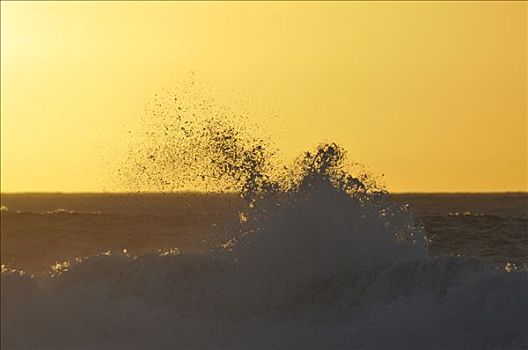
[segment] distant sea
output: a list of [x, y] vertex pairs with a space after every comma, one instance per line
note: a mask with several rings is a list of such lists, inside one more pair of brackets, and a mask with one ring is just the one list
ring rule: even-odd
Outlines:
[[[238, 212], [244, 209], [244, 202], [236, 195], [186, 193], [182, 194], [1, 194], [1, 260], [4, 264], [33, 273], [44, 272], [54, 263], [110, 251], [121, 251], [125, 248], [129, 254], [140, 255], [170, 248], [176, 248], [189, 253], [202, 252], [229, 239], [231, 234], [226, 228], [238, 219]], [[392, 194], [393, 201], [403, 205], [408, 205], [416, 220], [424, 225], [426, 237], [430, 241], [429, 250], [431, 254], [474, 256], [497, 262], [509, 262], [528, 263], [528, 193], [487, 194]]]

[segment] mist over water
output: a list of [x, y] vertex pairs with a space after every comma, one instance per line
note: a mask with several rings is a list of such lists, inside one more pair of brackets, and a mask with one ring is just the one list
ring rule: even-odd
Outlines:
[[[80, 349], [106, 348], [115, 349], [249, 349], [525, 349], [528, 345], [528, 274], [521, 264], [507, 266], [478, 258], [431, 255], [424, 226], [415, 220], [407, 207], [394, 203], [375, 177], [358, 171], [348, 163], [346, 151], [334, 143], [324, 143], [304, 153], [291, 165], [284, 164], [270, 142], [254, 136], [240, 121], [218, 113], [206, 100], [191, 106], [175, 97], [170, 105], [161, 104], [155, 109], [143, 146], [132, 149], [120, 175], [128, 188], [171, 191], [196, 186], [238, 194], [243, 201], [236, 220], [210, 228], [211, 232], [222, 231], [223, 242], [194, 255], [169, 246], [157, 253], [132, 256], [126, 252], [101, 254], [55, 265], [46, 276], [32, 276], [6, 266], [2, 270], [2, 349]], [[73, 211], [48, 215], [75, 215]]]

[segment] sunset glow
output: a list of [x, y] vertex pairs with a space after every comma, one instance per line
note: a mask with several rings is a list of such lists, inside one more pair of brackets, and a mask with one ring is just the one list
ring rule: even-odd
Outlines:
[[45, 191], [106, 191], [104, 180], [113, 170], [108, 164], [119, 158], [129, 130], [136, 128], [146, 105], [159, 91], [172, 88], [192, 72], [202, 81], [224, 92], [221, 102], [242, 95], [237, 109], [257, 111], [250, 116], [255, 124], [265, 124], [278, 147], [290, 158], [324, 140], [337, 141], [348, 149], [350, 158], [365, 163], [383, 177], [390, 191], [523, 191], [527, 190], [527, 2], [467, 2], [375, 3], [351, 2], [327, 3], [226, 2], [212, 3], [145, 2], [1, 2], [1, 190], [5, 192]]

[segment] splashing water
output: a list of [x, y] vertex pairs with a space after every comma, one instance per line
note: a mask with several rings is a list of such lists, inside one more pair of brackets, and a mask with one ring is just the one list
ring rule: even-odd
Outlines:
[[55, 265], [48, 277], [33, 277], [2, 266], [2, 348], [77, 348], [170, 348], [289, 349], [293, 348], [430, 349], [520, 349], [528, 346], [526, 335], [528, 330], [527, 271], [520, 269], [502, 269], [481, 260], [458, 257], [432, 257], [428, 254], [422, 228], [417, 225], [406, 208], [391, 203], [387, 194], [369, 174], [352, 174], [347, 166], [345, 149], [333, 143], [325, 143], [303, 154], [289, 167], [277, 161], [277, 151], [267, 142], [251, 135], [246, 128], [212, 110], [211, 104], [203, 99], [193, 108], [174, 97], [170, 105], [158, 105], [144, 148], [134, 148], [121, 172], [127, 186], [163, 190], [173, 190], [201, 185], [205, 188], [239, 193], [247, 202], [246, 210], [240, 213], [240, 222], [229, 228], [231, 240], [204, 254], [187, 255], [173, 247], [148, 255], [132, 257], [127, 254], [105, 254]]

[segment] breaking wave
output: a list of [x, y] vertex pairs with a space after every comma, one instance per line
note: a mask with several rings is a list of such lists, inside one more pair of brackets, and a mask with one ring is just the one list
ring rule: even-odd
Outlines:
[[23, 211], [19, 210], [13, 211], [8, 209], [7, 207], [3, 206], [1, 209], [2, 215], [52, 215], [61, 216], [76, 215], [80, 216], [85, 215], [102, 215], [103, 213], [99, 211], [87, 211], [89, 212], [78, 211], [61, 208], [39, 212]]
[[303, 154], [291, 167], [274, 163], [275, 152], [266, 147], [266, 142], [247, 136], [243, 130], [219, 117], [192, 121], [164, 116], [158, 126], [167, 136], [162, 142], [134, 153], [134, 162], [122, 170], [131, 184], [145, 184], [168, 190], [205, 180], [207, 186], [237, 192], [246, 200], [247, 207], [240, 215], [240, 221], [228, 228], [232, 239], [204, 254], [182, 254], [177, 248], [136, 257], [125, 254], [103, 254], [54, 266], [47, 277], [36, 277], [2, 266], [2, 348], [9, 349], [177, 348], [188, 349], [322, 349], [520, 349], [528, 347], [528, 324], [527, 271], [511, 264], [507, 269], [482, 260], [460, 257], [433, 257], [428, 254], [423, 228], [416, 224], [408, 210], [392, 203], [387, 194], [369, 174], [353, 174], [347, 164], [345, 151], [336, 144], [327, 143]]

